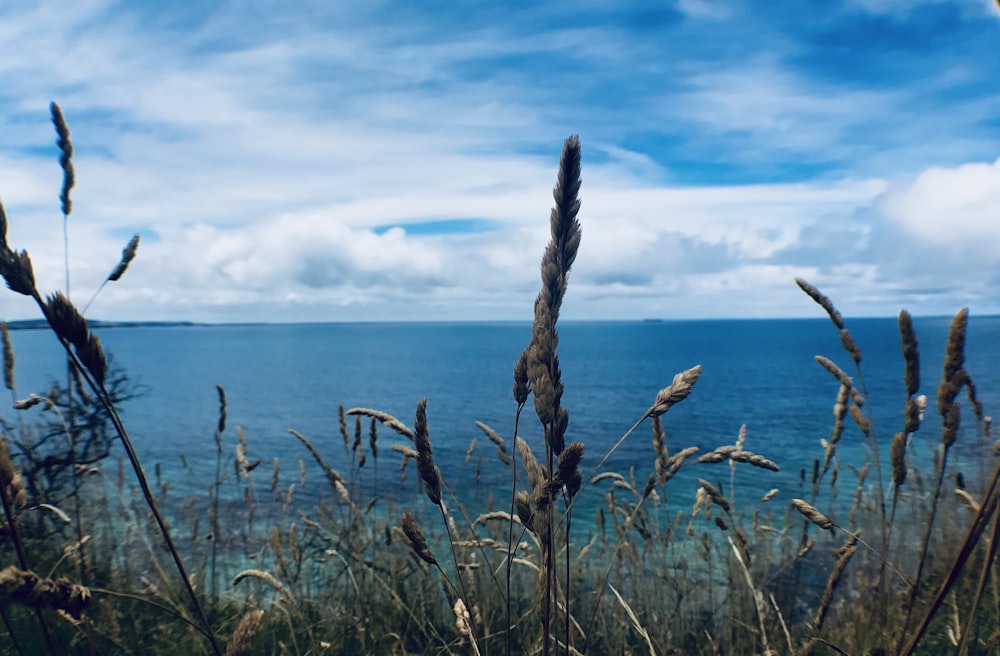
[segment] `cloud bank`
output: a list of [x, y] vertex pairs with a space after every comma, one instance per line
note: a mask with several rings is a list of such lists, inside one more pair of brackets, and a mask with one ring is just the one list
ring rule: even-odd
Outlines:
[[[62, 224], [57, 197], [61, 179], [46, 106], [59, 101], [73, 130], [78, 178], [70, 227], [73, 296], [83, 304], [112, 268], [133, 232], [144, 237], [138, 257], [125, 277], [102, 292], [89, 314], [104, 319], [231, 321], [530, 319], [562, 138], [579, 133], [584, 147], [583, 241], [565, 308], [566, 318], [613, 319], [816, 315], [791, 282], [798, 275], [825, 289], [848, 315], [887, 315], [905, 307], [918, 314], [944, 314], [966, 305], [979, 314], [1000, 312], [1000, 215], [1000, 95], [990, 57], [1000, 39], [1000, 14], [987, 2], [832, 2], [817, 10], [794, 3], [731, 3], [724, 9], [696, 0], [668, 4], [547, 3], [539, 9], [425, 7], [381, 1], [360, 6], [254, 1], [165, 5], [89, 0], [68, 7], [48, 2], [0, 6], [0, 64], [0, 193], [10, 219], [9, 242], [30, 251], [44, 290], [62, 287]], [[28, 303], [0, 294], [0, 314], [9, 319], [36, 316]]]

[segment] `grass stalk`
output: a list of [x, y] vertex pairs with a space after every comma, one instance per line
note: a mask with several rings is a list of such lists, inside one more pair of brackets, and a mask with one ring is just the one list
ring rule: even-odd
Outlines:
[[967, 618], [959, 644], [956, 649], [955, 656], [964, 656], [968, 651], [970, 641], [975, 630], [977, 613], [985, 590], [990, 580], [990, 575], [994, 568], [998, 547], [1000, 543], [1000, 514], [994, 513], [993, 520], [993, 528], [985, 551], [985, 555], [974, 595], [970, 604], [966, 611]]
[[[953, 563], [941, 584], [935, 597], [923, 618], [909, 638], [898, 650], [899, 656], [911, 656], [926, 632], [934, 616], [943, 603], [945, 598], [957, 580], [962, 570], [978, 544], [983, 532], [995, 513], [1000, 499], [998, 492], [998, 484], [1000, 484], [1000, 461], [998, 461], [979, 508], [954, 559]], [[903, 637], [904, 641], [906, 637], [905, 631]]]
[[[14, 502], [9, 493], [15, 474], [14, 466], [10, 460], [6, 445], [2, 437], [0, 437], [0, 503], [10, 539], [13, 544], [18, 562], [22, 571], [30, 571], [27, 555], [17, 524], [17, 517], [14, 507]], [[44, 642], [48, 653], [55, 654], [55, 645], [45, 618], [40, 609], [35, 608], [34, 613]], [[14, 636], [12, 629], [9, 633]]]

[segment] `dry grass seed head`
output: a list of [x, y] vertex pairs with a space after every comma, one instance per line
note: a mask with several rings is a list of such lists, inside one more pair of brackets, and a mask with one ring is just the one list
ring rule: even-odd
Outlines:
[[817, 630], [822, 628], [828, 610], [832, 601], [833, 595], [843, 576], [844, 570], [857, 549], [857, 535], [852, 535], [844, 545], [833, 552], [837, 560], [828, 580], [818, 608], [815, 623]]
[[253, 639], [257, 633], [264, 615], [264, 610], [254, 609], [244, 614], [239, 624], [235, 630], [229, 643], [226, 650], [226, 656], [248, 656], [252, 653]]
[[954, 401], [948, 408], [943, 420], [942, 437], [942, 445], [946, 448], [951, 447], [957, 439], [958, 431], [960, 423], [960, 404]]
[[351, 446], [351, 450], [356, 453], [358, 452], [361, 446], [362, 442], [363, 429], [362, 428], [362, 419], [361, 415], [355, 415], [355, 424], [354, 437]]
[[217, 427], [217, 433], [220, 435], [225, 432], [226, 428], [227, 414], [227, 399], [225, 390], [222, 385], [217, 384], [216, 386], [219, 399], [219, 415]]
[[917, 393], [920, 383], [920, 370], [918, 342], [911, 316], [906, 310], [901, 310], [898, 317], [898, 322], [905, 368], [904, 373], [904, 380], [908, 395], [911, 396]]
[[689, 369], [675, 375], [670, 385], [662, 389], [657, 395], [653, 405], [649, 409], [646, 414], [647, 417], [657, 417], [662, 415], [674, 405], [686, 399], [690, 394], [694, 386], [700, 377], [702, 369], [701, 365], [697, 365]]
[[394, 451], [400, 453], [404, 459], [412, 458], [416, 458], [417, 454], [416, 450], [410, 447], [403, 445], [397, 444], [393, 444], [389, 447]]
[[763, 456], [747, 451], [741, 451], [733, 453], [729, 456], [732, 462], [741, 462], [749, 464], [753, 466], [775, 472], [780, 471], [780, 467], [777, 464]]
[[256, 569], [248, 569], [238, 573], [234, 578], [233, 582], [233, 586], [238, 585], [243, 579], [252, 578], [262, 581], [280, 594], [283, 599], [290, 602], [294, 602], [294, 598], [289, 590], [280, 581], [268, 572]]
[[338, 426], [345, 446], [348, 446], [350, 442], [350, 438], [347, 427], [345, 411], [343, 404], [338, 405]]
[[909, 397], [906, 402], [904, 410], [904, 432], [911, 435], [919, 429], [923, 413], [919, 401], [913, 397]]
[[427, 543], [424, 533], [417, 524], [415, 519], [410, 511], [406, 509], [401, 518], [400, 526], [406, 539], [414, 554], [427, 563], [433, 565], [437, 565], [437, 562]]
[[107, 370], [107, 362], [100, 339], [96, 334], [90, 332], [87, 342], [84, 347], [77, 349], [77, 355], [84, 366], [90, 373], [99, 385], [103, 385], [106, 378]]
[[[546, 428], [545, 438], [548, 446], [555, 455], [559, 455], [564, 447], [564, 435], [569, 416], [561, 406], [563, 389], [557, 352], [558, 338], [556, 327], [562, 302], [566, 292], [569, 274], [579, 247], [581, 232], [577, 215], [581, 205], [578, 196], [580, 185], [580, 146], [578, 138], [574, 136], [565, 141], [560, 162], [557, 183], [553, 191], [555, 202], [550, 214], [550, 227], [551, 237], [541, 260], [541, 289], [536, 299], [532, 337], [525, 354], [527, 378], [535, 397], [534, 404], [539, 420]], [[515, 368], [514, 399], [526, 398], [522, 369], [519, 363]]]
[[486, 435], [489, 440], [503, 450], [506, 451], [506, 441], [496, 433], [491, 427], [480, 421], [476, 421], [475, 425]]
[[803, 279], [796, 277], [795, 282], [801, 289], [826, 311], [831, 320], [837, 328], [842, 330], [844, 326], [843, 318], [830, 299], [824, 295], [815, 287]]
[[17, 293], [34, 298], [38, 298], [32, 264], [28, 254], [25, 250], [17, 251], [11, 250], [7, 247], [5, 241], [0, 248], [0, 273], [4, 278], [8, 288]]
[[522, 460], [527, 476], [529, 484], [533, 492], [537, 492], [541, 490], [547, 477], [543, 467], [539, 463], [526, 441], [519, 437], [516, 440], [516, 445], [521, 455]]
[[624, 482], [626, 481], [625, 477], [621, 474], [617, 472], [602, 472], [591, 479], [590, 483], [593, 484], [599, 483], [599, 482], [610, 479], [614, 481], [620, 481]]
[[943, 373], [941, 382], [938, 389], [938, 412], [943, 418], [947, 415], [949, 408], [959, 393], [966, 377], [964, 373], [966, 335], [968, 315], [968, 308], [963, 308], [953, 318], [950, 325], [945, 357], [943, 363]]
[[61, 292], [55, 292], [47, 297], [44, 307], [44, 312], [48, 321], [55, 332], [63, 339], [78, 349], [84, 347], [87, 341], [89, 330], [87, 322], [67, 297]]
[[507, 451], [505, 440], [501, 437], [490, 427], [482, 422], [477, 421], [476, 425], [488, 438], [491, 442], [497, 446], [497, 454], [502, 463], [506, 465], [510, 465], [511, 461]]
[[864, 414], [860, 407], [854, 404], [850, 404], [849, 411], [852, 418], [866, 437], [870, 436], [871, 426], [869, 420]]
[[728, 513], [730, 509], [729, 502], [715, 486], [709, 482], [703, 479], [699, 479], [699, 484], [705, 491], [712, 502], [723, 510]]
[[533, 523], [534, 514], [531, 508], [530, 498], [527, 492], [523, 491], [517, 491], [514, 498], [515, 504], [515, 508], [518, 518], [523, 526], [528, 530], [534, 532], [534, 521]]
[[71, 213], [72, 205], [70, 198], [70, 192], [75, 184], [75, 174], [72, 162], [73, 150], [70, 131], [62, 111], [58, 104], [53, 101], [50, 105], [51, 118], [57, 134], [56, 144], [60, 151], [60, 164], [64, 174], [60, 198], [62, 213], [67, 216]]
[[661, 483], [665, 483], [683, 466], [686, 459], [699, 451], [698, 447], [687, 447], [669, 458], [664, 472], [660, 472], [657, 466], [657, 472], [661, 479]]
[[[11, 459], [6, 440], [1, 434], [0, 437], [0, 485], [10, 489], [11, 496], [26, 502], [26, 496], [23, 478]], [[19, 506], [25, 505], [22, 503], [15, 503]]]
[[955, 490], [956, 494], [972, 512], [978, 513], [981, 507], [981, 505], [970, 493], [963, 489], [959, 488]]
[[9, 252], [9, 246], [7, 240], [8, 221], [1, 199], [0, 201], [0, 252], [5, 253]]
[[580, 442], [573, 442], [566, 446], [559, 456], [555, 476], [552, 482], [553, 490], [557, 492], [566, 486], [570, 495], [573, 496], [579, 488], [582, 477], [579, 467], [584, 451], [584, 445]]
[[456, 627], [460, 635], [467, 638], [472, 637], [471, 624], [471, 616], [464, 602], [459, 598], [454, 604], [453, 609], [456, 619]]
[[852, 336], [845, 328], [840, 331], [841, 344], [850, 355], [856, 365], [860, 365], [862, 358], [862, 354], [860, 349], [857, 345]]
[[644, 500], [648, 497], [655, 491], [658, 478], [656, 474], [654, 473], [649, 475], [643, 489], [641, 496]]
[[373, 457], [377, 459], [379, 454], [378, 443], [378, 424], [376, 418], [371, 418], [369, 429], [369, 446]]
[[661, 416], [652, 416], [651, 427], [653, 438], [653, 446], [658, 455], [662, 454], [664, 458], [669, 456], [669, 451], [666, 445], [666, 435], [663, 426]]
[[[306, 437], [297, 431], [289, 428], [289, 433], [296, 437], [308, 449], [310, 453], [323, 470], [331, 486], [335, 488], [338, 482], [343, 483], [343, 477], [335, 470], [326, 463], [318, 451]], [[304, 464], [300, 464], [301, 475], [304, 482], [305, 474]], [[237, 434], [242, 434], [238, 429]]]
[[28, 398], [16, 400], [13, 407], [17, 410], [27, 410], [42, 403], [52, 404], [51, 400], [47, 398], [44, 398], [32, 393]]
[[4, 379], [5, 387], [9, 390], [14, 390], [15, 385], [14, 381], [15, 359], [12, 344], [10, 337], [8, 326], [5, 320], [0, 323], [0, 339], [2, 339], [3, 357]]
[[514, 381], [512, 390], [515, 401], [519, 406], [525, 404], [530, 391], [530, 382], [528, 376], [528, 347], [520, 355], [514, 367]]
[[80, 361], [99, 384], [103, 384], [107, 370], [107, 363], [100, 340], [97, 335], [89, 330], [87, 322], [67, 297], [60, 292], [50, 295], [42, 305], [44, 314], [50, 325], [58, 336], [73, 346]]
[[417, 452], [417, 466], [420, 477], [424, 484], [426, 494], [433, 503], [440, 507], [442, 502], [441, 489], [441, 475], [433, 460], [433, 452], [429, 434], [426, 412], [426, 398], [422, 398], [417, 404], [414, 428], [414, 441]]
[[[414, 441], [414, 432], [402, 422], [390, 414], [380, 411], [368, 408], [353, 408], [346, 411], [346, 415], [362, 415], [374, 418], [397, 433]], [[345, 445], [350, 444], [350, 438], [347, 431], [346, 420], [343, 423], [342, 432], [344, 436]]]
[[833, 521], [824, 515], [814, 507], [803, 500], [797, 498], [792, 500], [792, 505], [812, 523], [823, 529], [832, 531], [835, 525]]
[[135, 234], [131, 239], [123, 250], [121, 258], [116, 267], [108, 277], [108, 281], [118, 281], [127, 270], [130, 264], [134, 260], [141, 239], [139, 234]]
[[890, 449], [890, 457], [893, 473], [893, 481], [896, 486], [900, 486], [905, 482], [907, 474], [907, 467], [905, 458], [906, 442], [906, 433], [898, 432], [893, 436]]
[[830, 359], [822, 355], [818, 355], [814, 357], [816, 361], [819, 364], [838, 380], [841, 385], [849, 389], [853, 388], [853, 379], [845, 373], [841, 368]]
[[55, 580], [44, 578], [33, 572], [20, 570], [11, 566], [0, 571], [0, 603], [5, 605], [12, 602], [22, 604], [37, 609], [49, 608], [63, 610], [75, 618], [79, 617], [90, 601], [90, 592], [88, 588], [74, 584], [64, 578]]

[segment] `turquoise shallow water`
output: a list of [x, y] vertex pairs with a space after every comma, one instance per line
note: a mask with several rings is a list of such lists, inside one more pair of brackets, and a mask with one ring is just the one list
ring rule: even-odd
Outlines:
[[[175, 499], [204, 494], [215, 470], [214, 431], [219, 413], [215, 384], [225, 386], [229, 402], [225, 449], [230, 462], [236, 446], [235, 425], [244, 428], [252, 458], [263, 458], [257, 484], [269, 487], [272, 458], [281, 458], [286, 483], [298, 479], [298, 459], [305, 459], [308, 484], [296, 492], [302, 500], [329, 491], [306, 450], [287, 432], [291, 427], [310, 437], [335, 469], [349, 468], [337, 422], [337, 404], [383, 409], [412, 425], [416, 401], [426, 396], [435, 458], [450, 484], [472, 499], [505, 494], [510, 476], [474, 423], [481, 420], [509, 439], [515, 408], [510, 389], [512, 365], [531, 334], [529, 325], [517, 323], [329, 324], [110, 328], [99, 332], [108, 352], [146, 392], [125, 406], [125, 420], [149, 472], [158, 463]], [[812, 360], [815, 354], [827, 354], [853, 375], [834, 328], [825, 318], [812, 320], [755, 320], [656, 322], [567, 322], [560, 327], [560, 354], [571, 426], [567, 438], [586, 444], [585, 473], [652, 402], [656, 394], [679, 371], [701, 363], [704, 373], [691, 396], [664, 416], [671, 451], [693, 445], [705, 451], [735, 440], [741, 424], [749, 426], [746, 447], [775, 461], [783, 468], [777, 475], [741, 465], [737, 472], [738, 489], [751, 496], [779, 486], [783, 497], [797, 496], [799, 473], [821, 455], [820, 439], [829, 436], [837, 383]], [[874, 411], [876, 430], [887, 460], [889, 437], [900, 427], [903, 404], [902, 364], [895, 318], [848, 320], [848, 326], [864, 353], [863, 369]], [[1000, 403], [1000, 317], [972, 317], [967, 347], [968, 366], [990, 415]], [[924, 462], [938, 440], [940, 422], [932, 414], [949, 318], [916, 319], [922, 355], [923, 392], [932, 398], [928, 420], [910, 448], [916, 463]], [[44, 393], [61, 374], [63, 365], [55, 339], [44, 331], [14, 331], [19, 394]], [[405, 500], [415, 492], [416, 471], [400, 487], [398, 457], [388, 445], [407, 441], [382, 429], [377, 492]], [[640, 488], [654, 463], [649, 430], [644, 426], [621, 447], [609, 467], [625, 473], [634, 466]], [[681, 502], [692, 495], [697, 476], [730, 480], [727, 466], [682, 474], [672, 486]], [[860, 431], [849, 425], [838, 454], [844, 463], [859, 464], [865, 457]], [[976, 470], [982, 446], [966, 428], [957, 446], [961, 467]], [[540, 430], [529, 403], [520, 434], [542, 453]], [[377, 480], [371, 457], [359, 481], [370, 489]], [[474, 436], [479, 444], [468, 465], [463, 461]], [[474, 481], [479, 456], [483, 456], [479, 484]], [[971, 413], [964, 413], [965, 426], [972, 426]]]

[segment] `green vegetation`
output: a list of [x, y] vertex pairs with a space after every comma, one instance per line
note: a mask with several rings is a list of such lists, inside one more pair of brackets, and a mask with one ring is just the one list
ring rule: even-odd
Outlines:
[[[668, 443], [664, 429], [671, 408], [696, 391], [701, 367], [678, 373], [609, 452], [590, 456], [589, 445], [566, 441], [569, 410], [563, 406], [557, 323], [579, 243], [580, 144], [573, 137], [564, 143], [531, 334], [513, 369], [513, 435], [521, 422], [539, 421], [545, 443], [506, 438], [485, 424], [479, 427], [497, 450], [491, 465], [510, 471], [510, 496], [497, 507], [470, 507], [435, 463], [426, 399], [417, 402], [413, 424], [369, 408], [340, 409], [345, 458], [338, 470], [307, 436], [294, 432], [306, 460], [290, 475], [273, 454], [257, 454], [240, 429], [229, 430], [225, 389], [219, 387], [220, 410], [214, 444], [186, 458], [215, 459], [215, 476], [204, 498], [176, 500], [158, 474], [148, 481], [116, 408], [130, 393], [122, 377], [109, 370], [100, 341], [66, 295], [39, 295], [28, 254], [6, 243], [6, 217], [0, 207], [0, 271], [12, 291], [32, 297], [68, 354], [68, 384], [48, 397], [17, 399], [11, 343], [4, 330], [6, 384], [16, 401], [17, 421], [0, 444], [0, 610], [3, 653], [164, 654], [472, 653], [477, 654], [827, 654], [994, 653], [1000, 640], [1000, 588], [996, 568], [1000, 464], [991, 476], [950, 490], [949, 453], [959, 434], [960, 394], [966, 393], [984, 460], [995, 462], [992, 430], [964, 364], [966, 310], [953, 319], [935, 405], [921, 396], [918, 340], [906, 311], [899, 318], [907, 399], [895, 436], [875, 431], [858, 346], [831, 300], [805, 281], [796, 281], [832, 320], [855, 372], [852, 378], [830, 358], [816, 357], [838, 383], [831, 434], [791, 504], [777, 505], [776, 490], [753, 500], [736, 488], [737, 470], [752, 469], [764, 478], [780, 467], [780, 458], [750, 450], [745, 432], [708, 453]], [[426, 499], [366, 498], [358, 482], [367, 459], [409, 472], [412, 459]], [[940, 417], [940, 447], [929, 485], [908, 466], [906, 448], [913, 432], [938, 430], [924, 412]], [[604, 468], [615, 449], [640, 430], [654, 442], [647, 471], [614, 472]], [[872, 466], [841, 471], [837, 445], [846, 430], [859, 430], [868, 442]], [[53, 106], [66, 182], [60, 196], [65, 219], [71, 209], [72, 145], [62, 114]], [[700, 478], [693, 509], [668, 503], [679, 470], [692, 467]], [[294, 490], [318, 469], [329, 484], [331, 496], [312, 504], [299, 502]], [[573, 528], [578, 499], [598, 500], [591, 532]], [[121, 441], [133, 471], [108, 471], [111, 440]], [[107, 281], [119, 280], [135, 253], [135, 238]], [[389, 429], [409, 443], [379, 449], [379, 432]], [[270, 478], [269, 496], [258, 499], [251, 481]], [[169, 500], [175, 511], [168, 522], [158, 507]], [[232, 462], [225, 444], [235, 435], [237, 446]]]

